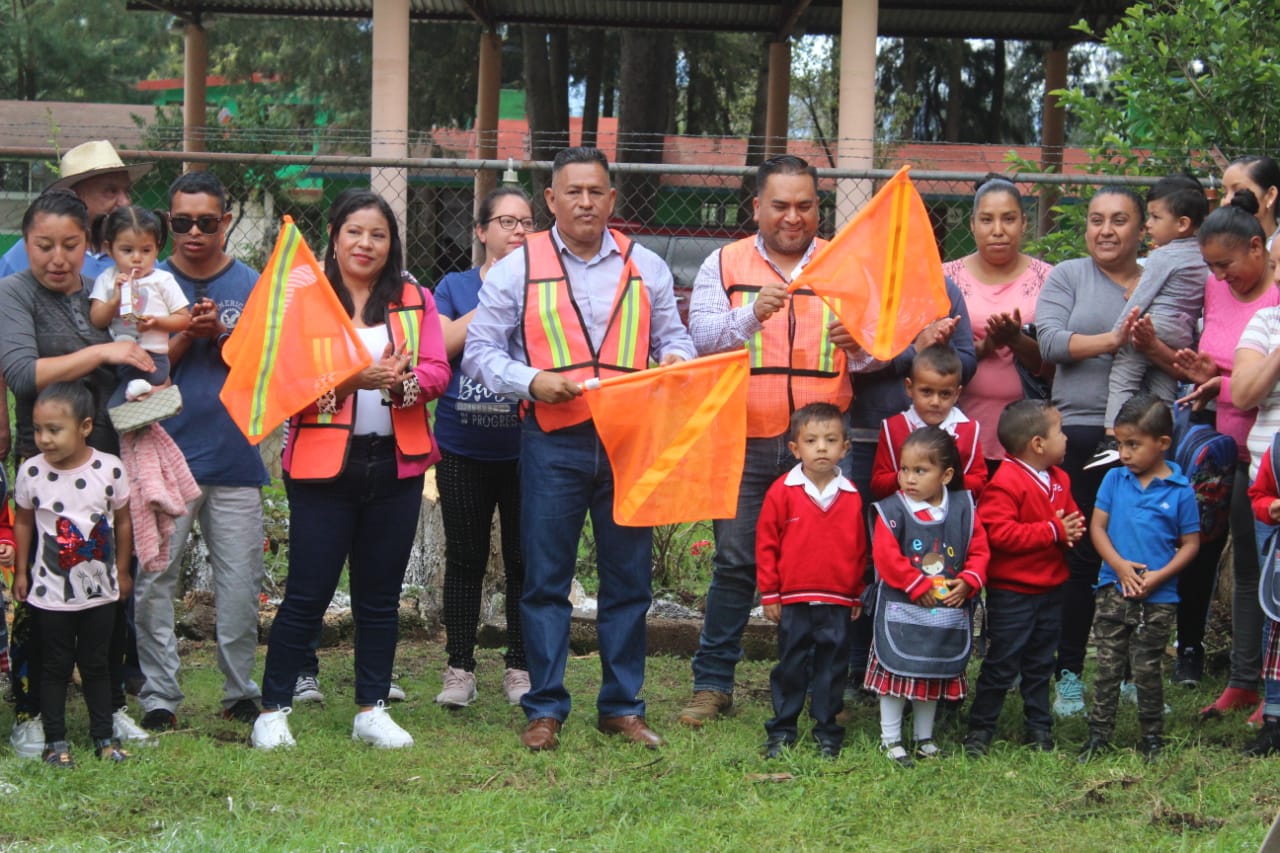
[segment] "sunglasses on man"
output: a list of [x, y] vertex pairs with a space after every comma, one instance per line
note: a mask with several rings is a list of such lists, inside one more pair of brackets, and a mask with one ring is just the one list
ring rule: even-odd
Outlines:
[[194, 226], [201, 232], [208, 235], [216, 233], [219, 229], [223, 220], [223, 216], [213, 215], [202, 215], [196, 218], [181, 215], [177, 216], [169, 215], [169, 222], [171, 230], [176, 234], [188, 234]]

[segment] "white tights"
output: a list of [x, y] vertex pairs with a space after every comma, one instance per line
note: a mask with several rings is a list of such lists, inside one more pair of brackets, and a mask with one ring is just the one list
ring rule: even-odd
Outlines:
[[[886, 746], [893, 743], [900, 743], [902, 739], [902, 725], [907, 699], [900, 697], [881, 695], [879, 699], [882, 741]], [[937, 706], [937, 701], [911, 700], [913, 705], [913, 724], [916, 742], [927, 740], [932, 738]]]

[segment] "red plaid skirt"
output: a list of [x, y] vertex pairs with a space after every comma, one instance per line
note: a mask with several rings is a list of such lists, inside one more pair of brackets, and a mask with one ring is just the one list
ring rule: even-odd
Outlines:
[[1268, 639], [1264, 648], [1263, 663], [1263, 678], [1280, 681], [1280, 622], [1269, 619], [1267, 624], [1268, 632]]
[[949, 679], [933, 679], [898, 676], [885, 670], [878, 660], [873, 646], [869, 658], [864, 684], [865, 688], [873, 693], [923, 701], [945, 700], [956, 701], [966, 698], [967, 680], [964, 675]]

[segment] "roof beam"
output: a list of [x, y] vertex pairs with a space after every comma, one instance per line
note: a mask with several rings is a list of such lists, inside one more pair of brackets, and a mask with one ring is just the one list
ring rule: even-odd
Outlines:
[[463, 4], [471, 15], [486, 29], [491, 31], [496, 29], [496, 24], [489, 9], [487, 0], [462, 0]]
[[784, 7], [784, 13], [779, 26], [774, 35], [775, 41], [782, 41], [789, 40], [792, 36], [800, 18], [810, 5], [811, 0], [796, 0], [788, 7]]

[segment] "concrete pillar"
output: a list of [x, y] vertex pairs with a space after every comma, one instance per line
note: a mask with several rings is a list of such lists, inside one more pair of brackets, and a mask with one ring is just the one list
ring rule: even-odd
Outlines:
[[[1042, 108], [1042, 136], [1041, 169], [1045, 172], [1061, 172], [1063, 163], [1063, 147], [1065, 143], [1065, 111], [1056, 97], [1048, 94], [1052, 91], [1065, 88], [1067, 84], [1067, 71], [1068, 47], [1061, 43], [1054, 43], [1046, 55], [1045, 66], [1045, 87]], [[1042, 236], [1054, 228], [1054, 219], [1051, 209], [1061, 195], [1054, 185], [1046, 185], [1040, 190], [1039, 198], [1038, 235]]]
[[786, 153], [788, 132], [791, 65], [791, 45], [789, 37], [769, 43], [768, 83], [766, 105], [765, 143], [764, 154], [766, 159], [775, 156]]
[[[402, 158], [407, 156], [408, 121], [410, 6], [408, 0], [373, 0], [371, 132], [371, 156]], [[386, 168], [372, 167], [371, 172], [371, 188], [385, 197], [397, 217], [403, 242], [410, 244], [406, 227], [408, 200], [407, 170], [400, 168]]]
[[[839, 84], [837, 162], [841, 169], [872, 168], [874, 159], [876, 42], [878, 27], [878, 0], [842, 0]], [[837, 184], [836, 227], [848, 221], [856, 211], [868, 201], [874, 192], [874, 183], [868, 179], [842, 179]]]
[[[475, 128], [475, 158], [480, 159], [496, 159], [498, 151], [498, 140], [497, 135], [501, 79], [501, 57], [502, 41], [500, 36], [491, 29], [481, 33], [480, 42], [478, 76], [477, 109]], [[477, 212], [481, 201], [497, 184], [497, 173], [480, 169], [475, 176], [473, 213]], [[483, 245], [473, 240], [473, 261], [476, 266], [483, 264]]]
[[[184, 62], [183, 151], [188, 152], [202, 152], [206, 150], [207, 96], [206, 87], [207, 65], [207, 35], [197, 16], [187, 21], [184, 27]], [[184, 171], [206, 168], [204, 164], [184, 163]]]

